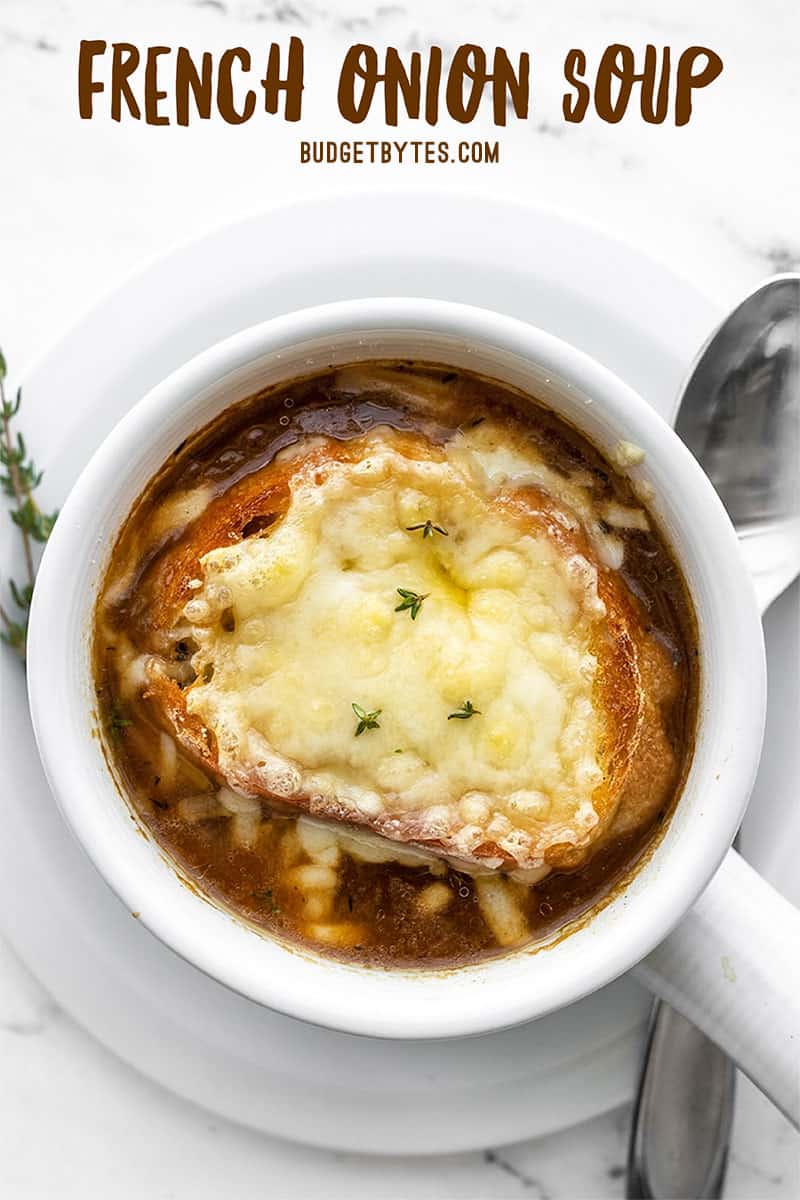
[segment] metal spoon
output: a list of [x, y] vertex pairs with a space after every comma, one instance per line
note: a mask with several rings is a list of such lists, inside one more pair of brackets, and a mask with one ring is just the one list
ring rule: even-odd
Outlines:
[[[713, 482], [739, 534], [742, 551], [753, 578], [763, 613], [800, 572], [800, 274], [781, 274], [765, 281], [739, 304], [704, 345], [678, 397], [675, 427]], [[733, 1062], [693, 1025], [663, 1002], [655, 1001], [632, 1123], [626, 1193], [629, 1200], [703, 1200], [722, 1196], [734, 1108], [736, 1072]]]

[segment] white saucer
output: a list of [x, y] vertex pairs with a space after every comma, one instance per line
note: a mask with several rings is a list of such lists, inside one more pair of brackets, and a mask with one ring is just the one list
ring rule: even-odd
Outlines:
[[[6, 652], [0, 656], [4, 774], [4, 835], [0, 843], [0, 920], [13, 945], [62, 1006], [119, 1056], [167, 1087], [224, 1116], [272, 1133], [336, 1149], [399, 1153], [444, 1152], [502, 1143], [549, 1132], [605, 1111], [631, 1097], [649, 1000], [627, 977], [577, 1005], [523, 1028], [469, 1041], [398, 1045], [335, 1034], [273, 1014], [224, 989], [166, 950], [120, 906], [67, 832], [44, 783], [27, 717], [22, 671]], [[604, 361], [668, 415], [683, 372], [718, 316], [713, 305], [662, 267], [603, 235], [548, 214], [481, 200], [376, 196], [330, 201], [269, 213], [218, 232], [149, 266], [82, 320], [32, 371], [25, 384], [22, 425], [38, 463], [45, 467], [44, 501], [57, 504], [107, 430], [151, 385], [198, 350], [243, 326], [302, 305], [373, 294], [429, 295], [471, 302], [513, 313], [560, 334]], [[0, 556], [4, 575], [16, 548], [9, 521], [0, 521]], [[772, 774], [782, 741], [789, 746], [792, 726], [787, 723], [773, 747]], [[769, 830], [760, 829], [758, 841], [768, 859]]]

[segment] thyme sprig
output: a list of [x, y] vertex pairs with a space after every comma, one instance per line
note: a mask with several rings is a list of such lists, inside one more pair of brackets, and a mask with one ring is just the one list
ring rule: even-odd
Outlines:
[[446, 537], [449, 536], [448, 531], [440, 525], [434, 523], [429, 519], [424, 522], [407, 527], [405, 531], [413, 532], [422, 530], [423, 535], [423, 539], [433, 536], [434, 532]]
[[38, 470], [30, 457], [22, 433], [12, 433], [12, 421], [18, 416], [22, 397], [21, 389], [17, 389], [14, 400], [8, 399], [5, 387], [7, 372], [6, 360], [0, 351], [0, 469], [0, 489], [12, 502], [10, 517], [21, 533], [27, 580], [23, 585], [9, 579], [9, 588], [14, 605], [20, 612], [13, 617], [0, 603], [0, 639], [12, 648], [24, 662], [25, 657], [28, 621], [35, 579], [33, 543], [44, 544], [50, 535], [58, 513], [43, 513], [32, 494], [42, 481], [43, 472]]
[[382, 712], [382, 708], [368, 712], [360, 705], [354, 702], [352, 705], [352, 709], [358, 721], [354, 736], [358, 737], [368, 730], [380, 728], [378, 718]]
[[481, 710], [476, 709], [471, 701], [467, 699], [463, 703], [461, 707], [448, 715], [448, 721], [453, 719], [466, 720], [475, 715], [481, 715]]
[[425, 599], [430, 595], [430, 593], [422, 594], [402, 588], [395, 589], [401, 598], [401, 603], [393, 610], [399, 612], [410, 610], [411, 619], [415, 621]]

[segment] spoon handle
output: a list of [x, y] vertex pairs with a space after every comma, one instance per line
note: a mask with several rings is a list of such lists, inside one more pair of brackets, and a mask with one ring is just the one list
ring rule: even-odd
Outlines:
[[652, 992], [675, 1007], [712, 1038], [796, 1126], [800, 1129], [800, 1075], [797, 1056], [800, 1045], [800, 911], [767, 884], [734, 850], [730, 851], [713, 880], [681, 924], [635, 968], [635, 974]]
[[630, 1139], [627, 1184], [627, 1200], [672, 1200], [675, 1196], [696, 1200], [714, 1200], [722, 1195], [734, 1108], [736, 1071], [731, 1059], [690, 1022], [665, 1003], [657, 1000], [654, 1005]]

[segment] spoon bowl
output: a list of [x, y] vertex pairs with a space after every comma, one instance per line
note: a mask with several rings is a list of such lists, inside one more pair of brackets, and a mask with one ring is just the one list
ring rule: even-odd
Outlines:
[[678, 401], [674, 428], [710, 477], [738, 532], [743, 555], [752, 574], [763, 611], [800, 572], [800, 274], [784, 274], [767, 279], [741, 302], [706, 342], [688, 376]]

